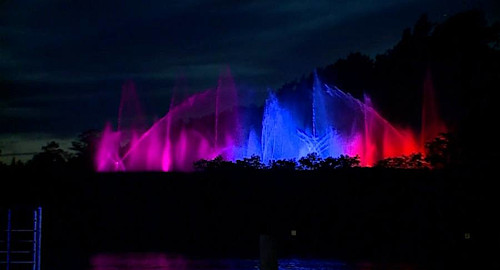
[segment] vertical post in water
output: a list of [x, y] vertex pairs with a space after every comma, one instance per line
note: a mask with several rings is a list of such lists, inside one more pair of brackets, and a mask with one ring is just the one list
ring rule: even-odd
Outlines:
[[40, 270], [41, 266], [41, 243], [42, 223], [42, 207], [38, 207], [37, 211], [38, 211], [37, 215], [38, 215], [37, 225], [36, 232], [36, 244], [37, 242], [36, 251], [37, 256], [36, 261], [36, 270]]
[[8, 209], [7, 216], [7, 234], [6, 245], [7, 243], [6, 252], [6, 270], [9, 270], [10, 268], [10, 259], [11, 247], [10, 243], [11, 239], [11, 209]]
[[275, 241], [273, 237], [269, 235], [260, 235], [260, 269], [263, 270], [277, 270], [278, 268], [278, 262], [277, 258], [276, 245]]
[[37, 250], [37, 235], [38, 215], [37, 210], [33, 210], [33, 251], [32, 258], [33, 264], [32, 269], [35, 270], [36, 270], [36, 266]]

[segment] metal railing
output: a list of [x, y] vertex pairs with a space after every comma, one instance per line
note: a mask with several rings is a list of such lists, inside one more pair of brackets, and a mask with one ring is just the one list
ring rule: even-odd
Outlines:
[[[10, 270], [13, 265], [25, 265], [27, 270], [30, 265], [33, 270], [40, 270], [41, 254], [42, 217], [42, 208], [38, 206], [33, 212], [33, 228], [28, 229], [22, 228], [13, 228], [13, 224], [12, 209], [8, 209], [6, 214], [7, 218], [6, 223], [6, 229], [0, 230], [1, 235], [3, 234], [5, 237], [0, 236], [0, 269]], [[25, 244], [18, 244], [21, 243], [33, 243], [29, 247]]]

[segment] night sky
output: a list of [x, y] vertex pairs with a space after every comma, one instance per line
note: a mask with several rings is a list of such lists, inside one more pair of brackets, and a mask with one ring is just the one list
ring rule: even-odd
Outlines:
[[422, 13], [427, 13], [431, 21], [439, 22], [460, 11], [476, 8], [484, 10], [489, 21], [498, 17], [499, 9], [495, 1], [450, 1], [440, 0], [418, 1], [397, 0], [379, 1], [360, 0], [332, 1], [177, 1], [121, 1], [0, 0], [0, 148], [3, 153], [39, 152], [41, 146], [50, 140], [56, 140], [66, 147], [80, 132], [90, 129], [102, 129], [106, 121], [114, 121], [117, 114], [122, 83], [129, 78], [135, 82], [142, 103], [151, 117], [164, 115], [168, 107], [172, 88], [179, 77], [185, 78], [193, 92], [215, 86], [221, 69], [228, 65], [240, 90], [250, 93], [258, 99], [264, 96], [267, 88], [276, 88], [319, 67], [334, 63], [337, 59], [357, 51], [373, 56], [390, 48], [400, 39], [403, 29], [411, 27]]

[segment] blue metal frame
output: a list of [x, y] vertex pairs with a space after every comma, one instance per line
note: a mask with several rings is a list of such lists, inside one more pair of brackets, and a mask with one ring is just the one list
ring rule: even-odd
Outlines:
[[10, 246], [11, 238], [11, 209], [8, 209], [7, 216], [7, 237], [6, 241], [7, 241], [6, 247], [7, 245], [6, 262], [6, 269], [9, 270], [10, 268], [10, 254], [11, 250]]
[[[6, 253], [6, 261], [0, 261], [0, 265], [6, 264], [6, 270], [10, 270], [12, 264], [32, 264], [32, 270], [41, 270], [41, 244], [42, 222], [42, 207], [37, 207], [33, 212], [33, 229], [12, 229], [12, 210], [8, 208], [7, 215], [7, 222], [6, 237], [5, 241], [1, 241], [6, 243], [6, 251], [0, 251], [0, 253]], [[12, 246], [11, 245], [12, 241], [32, 241], [33, 245], [31, 251], [27, 250], [20, 250], [12, 251]], [[11, 257], [11, 253], [32, 253], [32, 259], [29, 261], [17, 260], [13, 261]], [[33, 240], [17, 239], [13, 239], [12, 232], [33, 232]]]
[[38, 216], [36, 232], [36, 252], [37, 256], [36, 261], [34, 261], [36, 266], [36, 270], [40, 270], [41, 266], [41, 243], [42, 223], [42, 208], [40, 207], [39, 206], [37, 210], [38, 212]]

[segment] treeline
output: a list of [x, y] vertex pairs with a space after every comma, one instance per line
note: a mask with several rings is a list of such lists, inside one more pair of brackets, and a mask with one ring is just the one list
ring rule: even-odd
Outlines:
[[47, 171], [64, 171], [68, 170], [85, 171], [94, 171], [94, 164], [93, 160], [97, 149], [97, 143], [102, 132], [95, 130], [89, 130], [82, 133], [78, 136], [77, 140], [73, 141], [69, 151], [65, 150], [60, 147], [59, 143], [52, 141], [41, 147], [41, 151], [33, 156], [33, 158], [25, 162], [13, 158], [9, 165], [1, 162], [0, 163], [0, 169], [9, 170], [24, 170]]
[[[97, 143], [101, 133], [91, 129], [79, 135], [78, 140], [72, 142], [72, 153], [61, 149], [57, 142], [52, 141], [41, 147], [41, 152], [34, 155], [32, 159], [26, 162], [16, 161], [14, 158], [10, 164], [0, 163], [0, 169], [7, 170], [65, 171], [94, 171], [94, 158], [97, 148]], [[266, 164], [256, 155], [233, 162], [225, 160], [220, 155], [211, 160], [202, 159], [193, 163], [193, 170], [198, 171], [267, 170], [291, 171], [296, 170], [326, 170], [355, 168], [360, 166], [360, 156], [355, 156], [341, 155], [337, 157], [322, 158], [316, 153], [311, 153], [299, 159], [290, 159], [272, 160]], [[377, 162], [373, 167], [380, 168], [405, 169], [427, 169], [456, 167], [462, 165], [459, 148], [452, 134], [447, 133], [440, 135], [426, 144], [426, 152], [387, 158]]]
[[[332, 157], [322, 158], [316, 153], [311, 153], [297, 160], [293, 159], [270, 160], [267, 164], [263, 163], [260, 157], [256, 155], [233, 162], [224, 160], [221, 155], [211, 160], [202, 159], [194, 163], [194, 170], [199, 171], [265, 170], [286, 171], [302, 170], [305, 171], [324, 171], [342, 169], [348, 169], [360, 167], [360, 156], [353, 157], [346, 155], [341, 155], [338, 157]], [[406, 155], [386, 158], [378, 161], [373, 167], [377, 168], [396, 169], [439, 169], [456, 167], [460, 165], [459, 153], [456, 148], [456, 144], [452, 135], [448, 133], [440, 135], [430, 142], [426, 143], [426, 153], [414, 153], [410, 155]]]
[[234, 162], [230, 161], [225, 161], [221, 155], [212, 160], [207, 160], [203, 159], [194, 163], [194, 170], [199, 171], [229, 170], [286, 170], [290, 171], [297, 170], [320, 170], [343, 169], [359, 167], [360, 161], [359, 156], [352, 157], [343, 155], [337, 158], [332, 157], [322, 158], [316, 153], [311, 153], [299, 159], [300, 160], [291, 159], [273, 160], [266, 164], [261, 161], [260, 156], [255, 155]]

